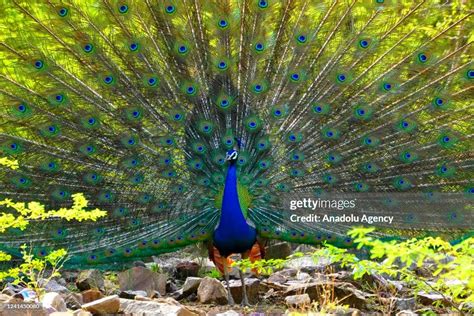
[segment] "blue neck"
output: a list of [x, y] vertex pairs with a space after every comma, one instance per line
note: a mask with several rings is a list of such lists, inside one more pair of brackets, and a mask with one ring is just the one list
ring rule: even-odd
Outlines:
[[235, 162], [231, 162], [228, 168], [222, 201], [220, 222], [217, 229], [227, 229], [230, 227], [237, 227], [248, 226], [248, 225], [243, 214], [238, 196], [237, 183], [237, 168]]

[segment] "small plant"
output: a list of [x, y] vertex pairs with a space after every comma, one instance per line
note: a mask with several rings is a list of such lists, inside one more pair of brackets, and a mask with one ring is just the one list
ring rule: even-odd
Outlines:
[[149, 267], [150, 270], [156, 273], [161, 273], [161, 267], [156, 263], [151, 263]]
[[53, 251], [44, 257], [39, 258], [34, 256], [31, 252], [31, 250], [27, 250], [27, 245], [21, 245], [21, 251], [23, 262], [17, 267], [11, 268], [6, 271], [0, 271], [0, 280], [13, 279], [12, 283], [24, 286], [31, 289], [36, 293], [37, 297], [41, 298], [44, 294], [44, 290], [43, 286], [47, 284], [52, 278], [60, 276], [60, 272], [67, 258], [67, 251], [64, 249], [60, 249]]
[[205, 277], [209, 277], [219, 279], [221, 276], [221, 274], [218, 269], [214, 268], [212, 268], [212, 269], [208, 271], [203, 274]]

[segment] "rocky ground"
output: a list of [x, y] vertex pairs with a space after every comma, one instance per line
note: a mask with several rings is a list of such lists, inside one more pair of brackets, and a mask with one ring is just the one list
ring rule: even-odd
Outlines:
[[[246, 288], [252, 307], [228, 306], [225, 282], [217, 275], [212, 263], [207, 260], [199, 259], [185, 251], [178, 254], [171, 254], [154, 258], [155, 263], [135, 262], [130, 269], [120, 272], [103, 272], [96, 270], [72, 271], [63, 271], [61, 278], [55, 278], [42, 286], [46, 292], [39, 301], [32, 290], [8, 283], [0, 296], [0, 315], [52, 315], [56, 316], [63, 315], [178, 315], [182, 316], [201, 315], [277, 315], [303, 312], [344, 315], [414, 315], [423, 313], [431, 310], [433, 303], [442, 305], [445, 298], [439, 294], [419, 293], [416, 297], [402, 282], [377, 275], [369, 275], [362, 281], [355, 282], [351, 276], [351, 272], [333, 266], [323, 260], [316, 263], [309, 257], [303, 257], [289, 261], [283, 269], [274, 272], [268, 276], [253, 276], [249, 274], [246, 280]], [[268, 257], [282, 258], [292, 253], [289, 244], [282, 243], [271, 246], [267, 251]], [[230, 288], [235, 301], [238, 305], [242, 298], [241, 284], [236, 269], [231, 275]]]

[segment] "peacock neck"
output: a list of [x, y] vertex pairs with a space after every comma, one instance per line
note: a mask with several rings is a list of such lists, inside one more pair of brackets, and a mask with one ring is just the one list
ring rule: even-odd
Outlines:
[[237, 168], [235, 163], [231, 162], [228, 168], [226, 178], [222, 201], [221, 214], [218, 229], [227, 229], [231, 227], [239, 227], [248, 226], [248, 225], [242, 211], [238, 195], [237, 180]]

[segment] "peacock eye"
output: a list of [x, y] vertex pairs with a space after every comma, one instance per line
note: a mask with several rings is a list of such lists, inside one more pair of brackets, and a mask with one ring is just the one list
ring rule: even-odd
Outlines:
[[128, 7], [127, 5], [121, 5], [119, 8], [119, 12], [123, 14], [123, 13], [127, 13], [129, 8]]
[[175, 8], [173, 5], [168, 5], [165, 10], [166, 10], [167, 13], [171, 13], [175, 12], [176, 9]]
[[68, 11], [69, 10], [65, 8], [61, 8], [58, 12], [59, 16], [64, 17], [67, 15]]

